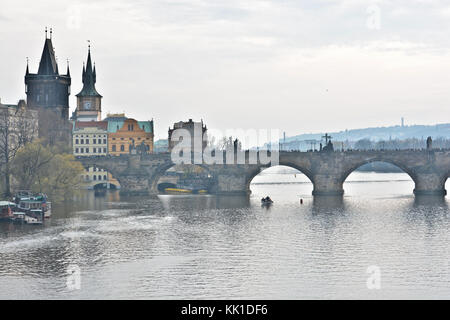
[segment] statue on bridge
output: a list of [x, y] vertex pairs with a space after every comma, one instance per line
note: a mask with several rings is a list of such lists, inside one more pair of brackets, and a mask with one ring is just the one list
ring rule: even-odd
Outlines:
[[431, 151], [432, 149], [432, 140], [431, 136], [429, 136], [426, 141], [427, 151]]
[[331, 143], [331, 138], [333, 138], [326, 133], [325, 136], [322, 137], [325, 138], [325, 146], [322, 148], [321, 146], [321, 151], [324, 152], [332, 152], [334, 151], [334, 147], [332, 141]]
[[143, 141], [138, 145], [136, 147], [134, 139], [130, 139], [132, 140], [132, 143], [129, 148], [129, 154], [147, 154], [149, 150], [149, 146], [145, 145], [144, 141]]

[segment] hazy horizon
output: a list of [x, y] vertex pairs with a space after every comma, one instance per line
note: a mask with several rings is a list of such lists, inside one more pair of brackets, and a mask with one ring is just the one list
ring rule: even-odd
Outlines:
[[45, 26], [53, 28], [53, 40], [61, 74], [66, 72], [66, 59], [70, 60], [72, 82], [70, 103], [72, 112], [76, 106], [75, 96], [81, 89], [81, 69], [87, 55], [87, 39], [91, 40], [92, 56], [97, 68], [97, 90], [104, 96], [102, 104], [103, 118], [109, 112], [126, 112], [127, 116], [142, 120], [155, 119], [155, 140], [167, 138], [167, 129], [175, 122], [191, 118], [198, 122], [202, 118], [210, 129], [279, 129], [290, 136], [303, 133], [340, 131], [360, 128], [398, 125], [404, 116], [406, 125], [446, 123], [450, 101], [450, 42], [447, 35], [450, 24], [450, 4], [439, 0], [430, 4], [423, 1], [363, 1], [353, 0], [305, 1], [300, 4], [295, 1], [216, 1], [196, 0], [138, 1], [50, 1], [31, 2], [4, 0], [0, 17], [0, 34], [4, 50], [0, 52], [1, 61], [0, 98], [3, 103], [13, 103], [25, 98], [24, 78], [27, 56], [30, 62], [30, 72], [36, 73], [43, 46]]

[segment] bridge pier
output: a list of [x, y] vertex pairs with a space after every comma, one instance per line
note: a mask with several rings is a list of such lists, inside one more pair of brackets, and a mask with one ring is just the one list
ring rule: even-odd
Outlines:
[[414, 175], [414, 180], [415, 184], [414, 195], [420, 195], [444, 196], [448, 193], [445, 188], [445, 183], [446, 179], [440, 175], [435, 173], [420, 173]]
[[315, 196], [340, 196], [344, 194], [343, 183], [341, 176], [329, 174], [317, 174], [312, 176], [313, 190], [312, 194]]
[[239, 174], [227, 173], [222, 174], [218, 174], [215, 176], [216, 182], [212, 190], [211, 189], [212, 193], [219, 195], [246, 195], [250, 193], [248, 186], [248, 182], [245, 175]]
[[135, 174], [133, 175], [122, 175], [118, 177], [121, 186], [120, 193], [122, 195], [146, 195], [150, 194], [148, 178], [146, 175]]

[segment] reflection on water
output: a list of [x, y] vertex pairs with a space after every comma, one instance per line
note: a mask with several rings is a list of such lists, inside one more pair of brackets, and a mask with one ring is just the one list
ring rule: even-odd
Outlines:
[[[104, 197], [96, 198], [92, 192], [86, 192], [71, 203], [53, 205], [53, 217], [42, 227], [0, 223], [0, 298], [85, 298], [89, 299], [110, 298], [197, 298], [201, 299], [280, 298], [292, 299], [309, 298], [450, 298], [449, 236], [450, 232], [449, 198], [413, 197], [414, 184], [402, 174], [353, 173], [344, 185], [346, 192], [344, 197], [311, 197], [312, 185], [302, 174], [265, 174], [256, 177], [250, 197], [182, 196], [120, 197], [118, 193], [110, 192]], [[66, 287], [68, 265], [74, 264], [81, 268], [81, 289], [72, 291]], [[373, 265], [381, 267], [381, 290], [370, 290], [366, 288], [367, 268]], [[261, 207], [260, 199], [269, 194], [274, 201], [271, 207]]]

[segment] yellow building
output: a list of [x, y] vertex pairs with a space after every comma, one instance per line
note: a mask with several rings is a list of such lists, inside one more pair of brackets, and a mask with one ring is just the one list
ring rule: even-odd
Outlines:
[[153, 121], [139, 121], [130, 118], [126, 118], [124, 114], [113, 114], [108, 116], [105, 120], [108, 124], [108, 154], [113, 155], [117, 155], [144, 152], [149, 153], [153, 153], [154, 132], [153, 129]]

